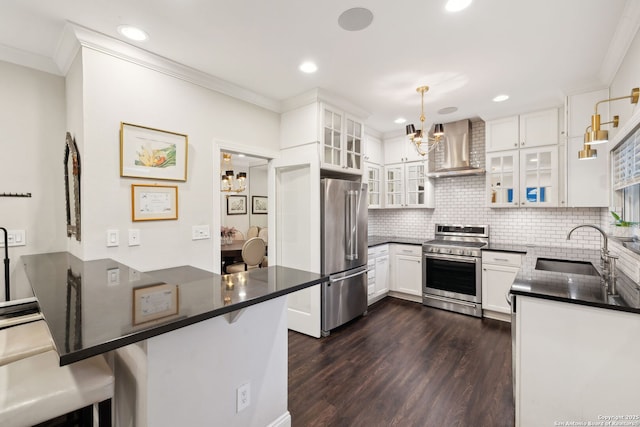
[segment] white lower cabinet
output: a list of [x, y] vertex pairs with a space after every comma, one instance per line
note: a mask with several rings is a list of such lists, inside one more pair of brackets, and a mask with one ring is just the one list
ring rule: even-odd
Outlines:
[[486, 251], [482, 251], [482, 300], [483, 316], [486, 317], [510, 322], [511, 316], [511, 309], [509, 301], [509, 291], [516, 277], [521, 264], [522, 256], [517, 253]]
[[392, 277], [390, 290], [394, 296], [415, 301], [421, 301], [422, 293], [422, 248], [418, 245], [411, 245], [393, 244], [391, 247], [391, 263], [390, 267]]
[[639, 314], [524, 296], [516, 294], [515, 323], [512, 327], [515, 334], [514, 362], [515, 380], [515, 427], [569, 425], [640, 425], [640, 407], [638, 399], [638, 385], [640, 381], [640, 370], [637, 365], [640, 352], [640, 318]]
[[381, 299], [388, 294], [389, 288], [389, 245], [385, 244], [369, 248], [368, 255], [368, 303], [369, 305]]

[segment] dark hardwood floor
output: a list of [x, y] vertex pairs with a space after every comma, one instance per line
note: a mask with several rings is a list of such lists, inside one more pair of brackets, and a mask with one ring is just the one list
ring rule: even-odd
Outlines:
[[289, 355], [288, 404], [293, 427], [322, 426], [420, 426], [429, 427], [476, 426], [514, 426], [514, 404], [512, 390], [510, 324], [488, 319], [481, 319], [427, 307], [419, 304], [388, 297], [370, 307], [367, 315], [333, 331], [329, 337], [316, 339], [289, 330]]

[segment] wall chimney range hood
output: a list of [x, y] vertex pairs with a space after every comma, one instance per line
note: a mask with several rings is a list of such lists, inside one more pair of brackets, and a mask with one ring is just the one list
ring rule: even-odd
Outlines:
[[471, 124], [470, 120], [466, 119], [450, 123], [444, 124], [444, 140], [440, 143], [444, 148], [444, 157], [439, 167], [432, 172], [428, 173], [428, 177], [437, 178], [474, 175], [481, 175], [486, 173], [485, 169], [472, 167], [470, 163], [471, 141]]

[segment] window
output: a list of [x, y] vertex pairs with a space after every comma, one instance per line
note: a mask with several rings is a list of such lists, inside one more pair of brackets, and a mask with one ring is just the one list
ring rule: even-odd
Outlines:
[[612, 153], [612, 188], [617, 194], [621, 203], [622, 209], [621, 216], [623, 220], [631, 222], [640, 222], [640, 124], [618, 145]]

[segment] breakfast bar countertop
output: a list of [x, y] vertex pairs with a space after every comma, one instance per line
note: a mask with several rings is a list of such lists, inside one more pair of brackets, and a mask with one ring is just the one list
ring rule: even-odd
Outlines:
[[182, 266], [143, 273], [110, 259], [83, 261], [66, 252], [22, 256], [15, 273], [16, 278], [29, 281], [54, 341], [62, 366], [71, 363], [193, 324], [207, 319], [232, 313], [229, 321], [244, 308], [324, 282], [327, 278], [320, 274], [279, 266], [255, 269], [245, 272], [223, 276], [190, 266]]

